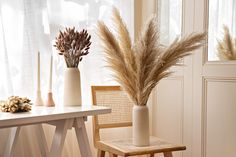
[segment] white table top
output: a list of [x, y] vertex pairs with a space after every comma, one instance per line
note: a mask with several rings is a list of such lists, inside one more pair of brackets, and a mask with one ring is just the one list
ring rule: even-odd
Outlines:
[[70, 118], [80, 117], [84, 117], [94, 115], [110, 113], [111, 109], [106, 107], [98, 106], [88, 106], [68, 107], [50, 107], [36, 106], [32, 106], [32, 110], [29, 112], [12, 113], [0, 112], [0, 128], [4, 128], [22, 125], [27, 125], [39, 123], [52, 121]]

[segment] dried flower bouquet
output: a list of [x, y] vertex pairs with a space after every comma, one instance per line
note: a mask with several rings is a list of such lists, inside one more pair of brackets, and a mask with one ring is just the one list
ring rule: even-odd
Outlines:
[[67, 29], [63, 32], [60, 31], [60, 32], [57, 38], [56, 39], [56, 43], [54, 46], [60, 51], [59, 54], [59, 55], [63, 55], [64, 57], [68, 68], [77, 68], [79, 64], [80, 61], [82, 61], [82, 57], [88, 54], [91, 43], [90, 41], [91, 37], [87, 32], [87, 30], [83, 30], [79, 32], [75, 30], [74, 26], [73, 28], [65, 28]]
[[219, 41], [218, 42], [217, 48], [218, 52], [218, 54], [217, 54], [220, 60], [236, 60], [236, 38], [233, 38], [230, 33], [229, 28], [226, 26], [224, 26], [224, 35], [223, 40]]
[[164, 78], [169, 76], [172, 72], [166, 71], [172, 66], [177, 65], [179, 59], [191, 54], [193, 50], [200, 48], [205, 42], [206, 33], [194, 33], [189, 35], [182, 38], [178, 38], [174, 41], [167, 47], [163, 47], [159, 42], [159, 38], [158, 23], [156, 18], [152, 18], [147, 24], [136, 43], [132, 45], [128, 30], [121, 17], [118, 10], [115, 7], [113, 10], [113, 21], [115, 25], [115, 30], [117, 34], [117, 38], [104, 23], [100, 21], [98, 23], [98, 28], [100, 37], [102, 41], [107, 63], [114, 73], [114, 77], [120, 84], [134, 103], [134, 104], [142, 106], [146, 105], [150, 94], [152, 90], [157, 84], [160, 80]]

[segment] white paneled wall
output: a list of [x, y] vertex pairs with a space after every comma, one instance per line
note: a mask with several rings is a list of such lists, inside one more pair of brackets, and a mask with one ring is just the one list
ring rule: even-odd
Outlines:
[[[173, 76], [160, 82], [154, 93], [154, 99], [152, 109], [152, 123], [153, 127], [152, 131], [154, 135], [167, 139], [174, 142], [181, 143], [187, 146], [187, 150], [183, 154], [179, 153], [175, 157], [181, 156], [186, 157], [235, 157], [236, 155], [236, 100], [236, 61], [226, 62], [217, 62], [207, 61], [207, 46], [196, 51], [195, 55], [184, 59], [185, 67], [180, 67], [176, 69], [183, 69], [183, 73], [179, 75], [174, 74]], [[182, 31], [183, 34], [188, 34], [192, 32], [200, 32], [207, 31], [208, 17], [208, 0], [183, 0]]]

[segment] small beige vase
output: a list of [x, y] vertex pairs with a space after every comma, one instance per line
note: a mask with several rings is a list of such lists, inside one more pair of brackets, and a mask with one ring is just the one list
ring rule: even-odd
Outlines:
[[78, 68], [68, 68], [65, 70], [64, 77], [64, 106], [81, 106], [81, 85], [80, 76], [80, 72]]
[[150, 142], [149, 141], [149, 111], [147, 106], [142, 106], [134, 105], [133, 110], [133, 115], [132, 113], [133, 121], [132, 119], [133, 125], [133, 145], [141, 147], [142, 146], [148, 146]]

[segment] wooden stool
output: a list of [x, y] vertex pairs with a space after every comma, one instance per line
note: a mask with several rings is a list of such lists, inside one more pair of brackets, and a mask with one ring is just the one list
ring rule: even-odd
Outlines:
[[132, 145], [132, 139], [117, 140], [109, 141], [98, 141], [97, 145], [98, 151], [99, 152], [98, 157], [103, 157], [105, 156], [105, 152], [109, 152], [110, 157], [117, 157], [118, 155], [121, 156], [125, 157], [129, 156], [142, 155], [148, 154], [152, 157], [157, 153], [164, 153], [164, 157], [172, 157], [172, 152], [175, 151], [179, 151], [184, 150], [187, 148], [186, 147], [181, 145], [177, 145], [167, 142], [156, 137], [150, 137], [150, 144], [149, 146], [141, 147], [136, 147]]
[[150, 145], [146, 147], [136, 147], [132, 145], [132, 139], [113, 140], [109, 141], [101, 140], [100, 135], [100, 130], [103, 129], [122, 127], [132, 127], [132, 114], [133, 102], [131, 102], [126, 93], [118, 86], [92, 86], [92, 91], [93, 105], [110, 107], [112, 110], [111, 114], [102, 115], [94, 116], [93, 119], [93, 137], [94, 145], [98, 150], [98, 157], [105, 157], [105, 152], [109, 152], [110, 157], [114, 157], [121, 156], [125, 157], [129, 156], [149, 154], [152, 157], [154, 157], [154, 153], [164, 153], [164, 157], [172, 157], [172, 152], [175, 151], [185, 150], [186, 148], [185, 146], [177, 145], [166, 142], [155, 137], [150, 137]]

